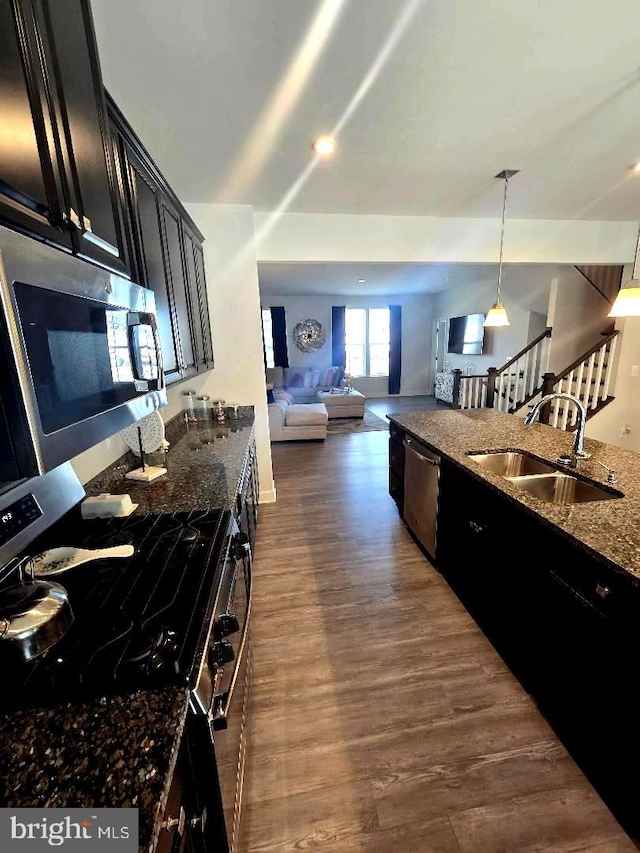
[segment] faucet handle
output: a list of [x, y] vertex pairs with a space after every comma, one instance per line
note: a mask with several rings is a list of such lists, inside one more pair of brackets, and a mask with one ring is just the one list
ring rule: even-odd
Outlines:
[[605, 464], [598, 460], [594, 460], [607, 471], [607, 482], [613, 484], [617, 483], [617, 472]]

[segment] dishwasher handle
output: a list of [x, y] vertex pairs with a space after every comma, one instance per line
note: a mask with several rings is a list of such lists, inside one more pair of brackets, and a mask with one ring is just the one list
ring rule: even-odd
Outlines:
[[425, 455], [425, 453], [421, 451], [420, 445], [415, 443], [409, 438], [405, 436], [403, 443], [405, 448], [410, 450], [418, 456], [419, 456], [421, 460], [435, 467], [439, 466], [439, 457], [434, 458], [429, 455]]

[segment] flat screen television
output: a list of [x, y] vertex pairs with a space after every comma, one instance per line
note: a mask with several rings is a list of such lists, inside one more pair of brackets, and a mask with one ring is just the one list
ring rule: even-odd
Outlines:
[[486, 315], [477, 313], [459, 317], [451, 318], [449, 322], [448, 353], [471, 355], [479, 355], [483, 353], [484, 333], [483, 323]]

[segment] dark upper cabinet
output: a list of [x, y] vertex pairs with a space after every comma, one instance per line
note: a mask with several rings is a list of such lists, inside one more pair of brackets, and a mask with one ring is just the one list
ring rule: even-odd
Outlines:
[[108, 115], [116, 154], [116, 174], [121, 177], [122, 209], [130, 244], [131, 267], [135, 279], [155, 293], [166, 382], [171, 382], [185, 378], [212, 365], [212, 346], [201, 236], [115, 103], [107, 96]]
[[64, 138], [65, 166], [70, 179], [72, 233], [76, 250], [80, 256], [109, 267], [120, 273], [127, 273], [125, 242], [119, 207], [113, 154], [107, 121], [105, 101], [89, 1], [60, 2], [56, 0], [34, 0], [38, 17], [49, 32], [53, 66], [57, 84], [62, 134]]
[[104, 97], [90, 9], [88, 0], [61, 3], [53, 0], [0, 0], [0, 106], [0, 217], [9, 225], [128, 276], [126, 249], [110, 135], [107, 127]]
[[61, 165], [61, 152], [58, 135], [58, 124], [53, 108], [50, 80], [38, 50], [38, 44], [46, 45], [46, 34], [38, 31], [32, 5], [28, 0], [0, 0], [0, 220], [5, 224], [70, 251], [73, 245], [67, 222], [68, 200]]
[[174, 307], [175, 321], [179, 335], [181, 359], [180, 369], [185, 376], [196, 371], [194, 324], [189, 303], [179, 217], [165, 197], [159, 196], [160, 212], [165, 254], [165, 271]]
[[130, 197], [131, 228], [135, 245], [137, 281], [154, 291], [165, 375], [168, 382], [180, 378], [179, 340], [176, 333], [165, 269], [162, 235], [160, 230], [158, 189], [149, 175], [134, 153], [125, 146], [123, 150], [123, 157]]
[[188, 226], [183, 225], [184, 251], [188, 290], [194, 337], [196, 363], [200, 369], [213, 366], [213, 355], [210, 318], [208, 304], [203, 252], [201, 245]]

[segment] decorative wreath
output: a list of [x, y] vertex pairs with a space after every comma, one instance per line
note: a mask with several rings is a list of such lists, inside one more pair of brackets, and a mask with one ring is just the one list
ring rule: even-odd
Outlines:
[[306, 319], [296, 324], [293, 331], [293, 338], [296, 345], [302, 352], [313, 352], [322, 348], [326, 341], [326, 332], [322, 325], [315, 319]]

